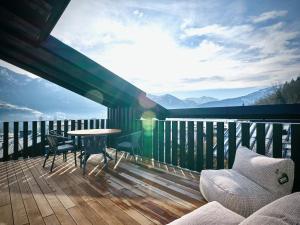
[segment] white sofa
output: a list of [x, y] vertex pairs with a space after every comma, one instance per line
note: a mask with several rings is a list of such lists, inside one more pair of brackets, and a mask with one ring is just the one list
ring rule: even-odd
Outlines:
[[247, 219], [230, 210], [226, 208], [219, 203], [215, 201], [211, 202], [176, 220], [168, 224], [171, 225], [239, 225], [295, 225], [300, 224], [300, 191], [292, 194], [285, 196], [265, 206], [251, 215]]
[[234, 164], [232, 169], [214, 170], [203, 170], [200, 177], [200, 190], [205, 199], [209, 202], [216, 201], [228, 209], [242, 216], [247, 217], [262, 207], [275, 200], [291, 193], [294, 179], [294, 164], [292, 160], [288, 159], [276, 159], [257, 154], [245, 147], [239, 147], [236, 152]]

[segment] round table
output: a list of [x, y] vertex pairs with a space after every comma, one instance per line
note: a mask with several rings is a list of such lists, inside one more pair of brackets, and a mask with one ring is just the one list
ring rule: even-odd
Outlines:
[[[84, 153], [84, 167], [83, 171], [84, 175], [85, 173], [86, 162], [90, 155], [93, 154], [102, 153], [104, 157], [104, 162], [107, 166], [107, 161], [106, 157], [107, 157], [111, 159], [113, 158], [106, 152], [106, 140], [105, 138], [104, 144], [104, 148], [98, 148], [100, 149], [94, 148], [93, 150], [89, 150], [90, 145], [91, 146], [97, 146], [97, 141], [95, 137], [98, 136], [105, 136], [119, 133], [122, 131], [119, 129], [88, 129], [84, 130], [78, 130], [68, 131], [67, 134], [71, 136], [77, 136], [90, 139], [89, 140], [89, 145], [87, 146], [83, 146], [85, 150]], [[82, 159], [81, 159], [80, 163], [81, 165], [82, 163]], [[83, 154], [81, 154], [81, 157], [83, 157]]]
[[67, 134], [71, 136], [96, 136], [107, 135], [116, 134], [121, 132], [121, 129], [88, 129], [84, 130], [80, 130], [68, 131]]

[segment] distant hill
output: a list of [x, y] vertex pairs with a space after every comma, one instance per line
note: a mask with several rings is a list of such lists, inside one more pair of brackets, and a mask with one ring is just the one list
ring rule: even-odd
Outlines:
[[199, 105], [199, 107], [219, 107], [234, 106], [253, 105], [260, 99], [269, 95], [274, 92], [275, 88], [273, 87], [269, 87], [271, 88], [267, 88], [259, 90], [244, 96], [233, 98], [223, 99], [225, 100], [214, 101], [206, 103]]
[[84, 97], [70, 91], [48, 81], [40, 78], [34, 79], [22, 74], [16, 73], [6, 68], [0, 66], [0, 101], [2, 102], [0, 110], [0, 121], [9, 111], [13, 110], [16, 113], [24, 114], [24, 109], [28, 110], [25, 112], [40, 112], [41, 115], [34, 113], [32, 114], [46, 117], [53, 116], [55, 117], [66, 116], [67, 118], [74, 117], [88, 118], [93, 117], [99, 117], [105, 115], [106, 111], [105, 107]]
[[275, 88], [274, 92], [269, 95], [262, 98], [257, 101], [256, 104], [260, 105], [269, 104], [291, 104], [300, 103], [300, 78], [299, 76], [296, 80], [292, 79], [291, 81], [284, 84]]
[[170, 109], [181, 108], [196, 108], [203, 107], [201, 108], [208, 107], [219, 107], [234, 106], [251, 105], [255, 104], [258, 100], [273, 93], [275, 89], [274, 87], [272, 87], [268, 88], [262, 89], [244, 96], [239, 97], [220, 100], [215, 99], [215, 98], [204, 96], [197, 98], [192, 98], [180, 99], [172, 95], [168, 94], [163, 95], [159, 96], [155, 95], [148, 95], [148, 97], [165, 107]]

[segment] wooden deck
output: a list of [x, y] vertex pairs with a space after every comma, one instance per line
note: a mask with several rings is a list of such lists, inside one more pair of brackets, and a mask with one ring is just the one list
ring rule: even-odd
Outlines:
[[113, 160], [109, 164], [109, 168], [102, 169], [101, 156], [94, 157], [88, 162], [87, 175], [83, 178], [81, 167], [75, 167], [72, 155], [68, 155], [68, 162], [62, 162], [62, 157], [58, 157], [53, 173], [49, 173], [50, 160], [44, 170], [42, 166], [43, 157], [24, 160], [0, 162], [0, 224], [35, 224], [39, 225], [46, 224], [99, 224], [103, 225], [108, 224], [116, 225], [121, 224], [165, 224], [197, 208], [205, 203], [199, 191], [199, 175], [162, 165], [139, 161], [138, 163], [132, 158], [123, 158], [116, 168]]

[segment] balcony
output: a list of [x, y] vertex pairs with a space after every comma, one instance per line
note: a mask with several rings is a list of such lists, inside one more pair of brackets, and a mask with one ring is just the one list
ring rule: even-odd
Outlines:
[[[294, 191], [300, 191], [300, 108], [300, 104], [182, 109], [169, 110], [147, 98], [146, 93], [79, 52], [49, 34], [70, 1], [37, 1], [32, 2], [22, 1], [16, 8], [13, 3], [6, 2], [1, 5], [0, 36], [0, 58], [5, 61], [28, 71], [107, 107], [107, 118], [69, 120], [31, 121], [0, 121], [0, 224], [166, 224], [190, 212], [206, 203], [199, 190], [199, 180], [203, 169], [215, 169], [232, 168], [237, 148], [242, 145], [260, 154], [278, 158], [291, 158], [295, 164]], [[122, 130], [122, 134], [128, 134], [135, 131], [142, 131], [141, 149], [133, 153], [122, 150], [118, 162], [110, 161], [108, 167], [104, 168], [101, 156], [95, 156], [88, 163], [87, 174], [84, 176], [80, 167], [74, 166], [73, 157], [69, 157], [65, 163], [60, 155], [51, 174], [48, 164], [42, 169], [43, 157], [45, 153], [46, 135], [52, 130], [63, 130], [65, 134], [69, 131], [95, 128], [117, 128]], [[114, 156], [116, 149], [116, 138], [108, 137], [108, 152]], [[82, 140], [72, 137], [79, 147]]]

